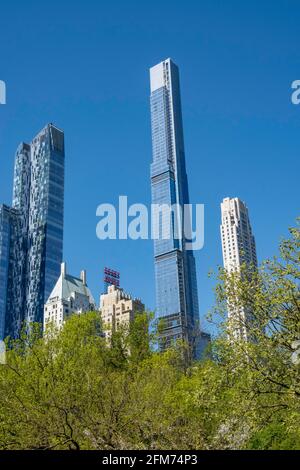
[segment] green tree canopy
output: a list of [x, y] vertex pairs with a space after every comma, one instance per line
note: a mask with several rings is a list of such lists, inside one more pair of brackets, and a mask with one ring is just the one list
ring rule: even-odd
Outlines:
[[[220, 335], [213, 341], [207, 358], [197, 362], [186, 364], [185, 344], [178, 343], [162, 354], [152, 347], [156, 335], [148, 332], [151, 316], [147, 313], [139, 314], [129, 328], [124, 327], [113, 334], [111, 344], [104, 338], [99, 311], [70, 317], [61, 331], [51, 330], [43, 339], [39, 325], [32, 324], [17, 341], [7, 341], [7, 365], [0, 365], [0, 449], [244, 449], [300, 449], [300, 364], [297, 347], [300, 336], [299, 259], [300, 235], [298, 226], [291, 230], [290, 238], [281, 243], [279, 257], [265, 262], [258, 270], [243, 268], [241, 272], [229, 273], [220, 271], [216, 295], [216, 305], [210, 319], [219, 323]], [[237, 309], [244, 307], [251, 314], [244, 320], [251, 340], [246, 342], [234, 339], [227, 317], [228, 302]]]

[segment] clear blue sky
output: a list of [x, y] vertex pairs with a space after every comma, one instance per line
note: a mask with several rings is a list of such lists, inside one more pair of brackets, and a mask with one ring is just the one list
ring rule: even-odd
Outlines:
[[191, 201], [206, 204], [205, 248], [196, 253], [201, 318], [213, 303], [213, 281], [208, 279], [207, 272], [222, 263], [219, 232], [220, 202], [224, 196], [241, 197], [248, 205], [260, 260], [275, 253], [280, 239], [299, 214], [299, 152], [300, 108], [291, 104], [291, 81], [300, 78], [300, 5], [298, 0], [272, 1], [163, 0], [139, 1], [13, 1], [0, 2], [0, 78], [7, 83], [7, 106], [0, 106], [0, 202], [11, 203], [14, 154], [19, 141], [29, 141], [49, 121], [65, 130], [66, 148], [65, 230], [64, 257], [72, 274], [77, 274], [83, 268], [87, 268], [90, 287], [97, 298], [102, 290], [102, 268], [107, 265], [120, 270], [124, 288], [143, 299], [149, 308], [155, 307], [152, 241], [99, 241], [96, 237], [96, 207], [103, 202], [115, 203], [119, 195], [128, 195], [130, 202], [150, 202], [149, 166], [151, 161], [148, 68], [169, 56], [180, 66], [187, 164]]

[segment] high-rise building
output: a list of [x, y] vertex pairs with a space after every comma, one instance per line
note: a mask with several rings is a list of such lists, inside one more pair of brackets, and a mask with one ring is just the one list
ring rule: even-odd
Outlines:
[[[158, 231], [160, 235], [154, 242], [156, 297], [156, 318], [162, 321], [162, 332], [160, 337], [161, 349], [169, 346], [174, 340], [181, 339], [188, 341], [192, 350], [196, 351], [195, 343], [199, 330], [199, 312], [195, 260], [192, 250], [187, 250], [184, 230], [185, 222], [184, 217], [175, 210], [170, 220], [171, 225], [170, 236], [166, 238], [164, 234], [166, 228], [162, 220], [158, 222]], [[171, 207], [176, 205], [183, 209], [185, 204], [189, 204], [189, 197], [185, 158], [182, 116], [178, 67], [168, 58], [150, 69], [151, 101], [151, 116], [153, 159], [151, 170], [152, 204]]]
[[257, 260], [255, 240], [252, 231], [249, 216], [248, 209], [245, 203], [238, 198], [224, 198], [221, 207], [222, 223], [220, 228], [221, 232], [223, 258], [224, 266], [228, 271], [235, 270], [245, 263], [250, 266], [251, 265], [257, 266]]
[[[248, 209], [245, 203], [238, 198], [224, 198], [221, 204], [221, 212], [222, 222], [220, 227], [221, 233], [223, 260], [224, 267], [228, 272], [239, 271], [243, 265], [256, 269], [257, 265], [257, 260], [255, 240], [253, 235], [249, 217]], [[247, 339], [247, 330], [245, 326], [248, 318], [252, 314], [242, 307], [238, 312], [234, 309], [228, 307], [228, 316], [237, 326], [234, 327], [236, 337]]]
[[104, 332], [107, 339], [111, 338], [112, 333], [118, 330], [122, 326], [128, 327], [134, 319], [136, 314], [144, 312], [145, 308], [144, 304], [142, 303], [140, 299], [134, 298], [129, 294], [125, 293], [123, 289], [115, 285], [109, 285], [107, 293], [100, 296], [100, 310], [104, 328]]
[[10, 253], [11, 225], [10, 210], [7, 206], [1, 205], [0, 208], [0, 342], [4, 337], [5, 324], [6, 310], [7, 286], [8, 280], [8, 273]]
[[[12, 209], [9, 209], [11, 225], [8, 245], [10, 246], [8, 267], [2, 286], [6, 285], [5, 304], [1, 313], [1, 321], [5, 326], [4, 334], [17, 338], [22, 322], [43, 321], [44, 304], [59, 276], [62, 259], [63, 241], [64, 179], [64, 133], [52, 124], [48, 124], [33, 140], [30, 144], [21, 143], [16, 152]], [[7, 216], [0, 220], [0, 233], [7, 233]]]
[[[20, 298], [20, 292], [22, 288], [21, 281], [22, 281], [20, 268], [22, 265], [22, 255], [20, 241], [20, 219], [17, 211], [5, 205], [0, 205], [0, 340], [4, 339], [5, 335], [5, 329], [10, 326], [6, 320], [6, 314], [13, 304], [17, 317], [20, 312], [21, 305], [17, 303], [16, 299]], [[10, 294], [8, 297], [8, 291]]]
[[61, 268], [61, 274], [44, 307], [44, 331], [45, 333], [48, 324], [53, 324], [60, 329], [63, 325], [67, 318], [74, 314], [80, 314], [95, 310], [95, 302], [90, 290], [87, 285], [86, 276], [86, 272], [81, 270], [80, 278], [68, 274], [66, 268], [66, 263], [62, 263]]

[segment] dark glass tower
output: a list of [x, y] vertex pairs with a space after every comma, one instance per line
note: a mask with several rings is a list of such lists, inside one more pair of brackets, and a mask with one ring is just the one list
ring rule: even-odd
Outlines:
[[[158, 228], [160, 236], [154, 241], [156, 295], [156, 316], [158, 320], [162, 320], [161, 347], [163, 349], [179, 338], [187, 340], [195, 356], [199, 334], [199, 311], [195, 261], [193, 252], [186, 249], [187, 240], [184, 234], [184, 224], [188, 222], [176, 209], [170, 219], [171, 226], [170, 237], [164, 237], [165, 226], [162, 218], [158, 219]], [[183, 209], [185, 204], [189, 204], [189, 196], [186, 169], [178, 67], [168, 59], [150, 69], [151, 95], [151, 114], [153, 159], [151, 170], [152, 204], [159, 206], [166, 205], [170, 207], [176, 205]], [[176, 236], [176, 231], [182, 235]]]
[[0, 276], [1, 289], [6, 293], [0, 308], [0, 324], [2, 324], [2, 334], [17, 337], [23, 322], [43, 321], [44, 304], [51, 292], [60, 274], [60, 266], [62, 261], [63, 239], [64, 192], [64, 133], [52, 124], [48, 124], [33, 140], [30, 144], [24, 143], [20, 144], [16, 152], [13, 195], [13, 209], [2, 206], [0, 221], [0, 245], [7, 245], [7, 249], [0, 249], [0, 256], [4, 261]]
[[5, 205], [0, 205], [0, 340], [4, 339], [6, 330], [9, 326], [10, 321], [6, 317], [6, 312], [11, 311], [14, 317], [19, 317], [21, 306], [18, 300], [21, 298], [22, 286], [22, 267], [24, 264], [24, 259], [22, 254], [21, 223], [20, 214], [14, 209]]

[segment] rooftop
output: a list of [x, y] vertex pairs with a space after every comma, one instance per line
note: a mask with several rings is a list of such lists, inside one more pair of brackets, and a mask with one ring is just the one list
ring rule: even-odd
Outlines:
[[59, 278], [47, 301], [47, 302], [54, 298], [58, 298], [63, 300], [67, 300], [73, 294], [71, 293], [76, 293], [87, 296], [89, 299], [90, 303], [95, 305], [95, 302], [90, 290], [86, 283], [86, 272], [82, 270], [80, 278], [67, 274], [66, 269], [66, 264], [62, 262], [61, 269], [61, 273]]

